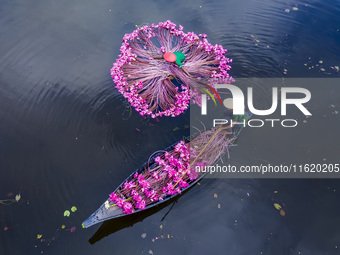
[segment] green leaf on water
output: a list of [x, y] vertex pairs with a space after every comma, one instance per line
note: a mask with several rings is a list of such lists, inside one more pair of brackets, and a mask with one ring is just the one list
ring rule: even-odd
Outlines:
[[76, 212], [77, 210], [78, 209], [74, 206], [72, 206], [71, 210], [72, 212]]
[[278, 210], [282, 209], [281, 208], [281, 205], [280, 205], [276, 203], [274, 203], [274, 207]]
[[20, 198], [21, 200], [21, 195], [19, 194], [18, 193], [15, 197], [16, 202], [19, 202]]
[[66, 217], [69, 217], [70, 215], [70, 211], [68, 210], [67, 209], [64, 213], [65, 218]]

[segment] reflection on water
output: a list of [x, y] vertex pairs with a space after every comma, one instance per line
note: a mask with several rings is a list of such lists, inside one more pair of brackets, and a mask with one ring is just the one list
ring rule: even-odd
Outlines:
[[[119, 52], [122, 36], [144, 23], [154, 23], [168, 19], [183, 25], [185, 30], [208, 34], [208, 39], [227, 48], [229, 57], [234, 59], [231, 72], [234, 77], [338, 77], [340, 42], [339, 2], [327, 1], [174, 1], [141, 1], [119, 2], [105, 1], [95, 4], [91, 1], [55, 1], [49, 0], [15, 1], [3, 0], [0, 4], [0, 122], [0, 200], [13, 198], [21, 191], [21, 201], [7, 206], [0, 204], [0, 254], [35, 254], [39, 253], [60, 254], [86, 254], [111, 253], [136, 254], [145, 253], [172, 254], [175, 248], [180, 254], [205, 254], [209, 253], [258, 254], [334, 254], [338, 242], [336, 228], [339, 221], [335, 213], [339, 208], [336, 202], [339, 183], [335, 180], [248, 180], [206, 179], [179, 200], [164, 221], [160, 222], [169, 206], [132, 226], [119, 231], [91, 246], [87, 241], [96, 231], [96, 227], [83, 230], [80, 225], [121, 181], [145, 161], [152, 152], [167, 147], [188, 134], [189, 112], [176, 118], [163, 118], [158, 121], [142, 119], [134, 110], [130, 111], [120, 94], [115, 90], [109, 71]], [[340, 151], [336, 141], [339, 124], [338, 110], [339, 92], [337, 88], [320, 86], [312, 91], [313, 117], [294, 131], [276, 130], [245, 130], [238, 146], [231, 151], [231, 160], [248, 162], [255, 159], [289, 162], [293, 153], [304, 163], [314, 160], [323, 161], [333, 160]], [[282, 217], [272, 205], [278, 201], [285, 204], [286, 217]], [[62, 214], [74, 204], [79, 210], [66, 218]], [[71, 226], [77, 226], [77, 231], [70, 233]], [[148, 235], [141, 239], [142, 232]]]
[[[138, 213], [129, 215], [125, 215], [124, 217], [116, 218], [105, 222], [101, 224], [101, 225], [94, 235], [89, 239], [89, 244], [94, 244], [99, 241], [103, 238], [108, 236], [112, 234], [125, 228], [130, 227], [137, 223], [142, 221], [146, 218], [158, 212], [171, 204], [170, 208], [168, 210], [164, 215], [160, 221], [161, 223], [171, 211], [175, 204], [179, 198], [176, 197], [149, 209], [149, 210], [142, 211]], [[186, 193], [185, 191], [183, 195]]]

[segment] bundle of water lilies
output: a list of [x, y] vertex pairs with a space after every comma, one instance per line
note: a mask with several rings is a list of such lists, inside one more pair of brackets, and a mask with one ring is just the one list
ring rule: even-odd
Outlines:
[[152, 157], [152, 162], [149, 161], [147, 165], [142, 168], [140, 172], [136, 172], [125, 181], [121, 187], [111, 194], [109, 200], [105, 202], [106, 208], [113, 206], [117, 206], [123, 209], [123, 214], [129, 214], [139, 209], [144, 210], [147, 206], [159, 201], [161, 201], [176, 194], [179, 194], [207, 172], [203, 171], [204, 166], [211, 165], [225, 153], [235, 138], [235, 136], [229, 139], [226, 136], [230, 127], [225, 127], [221, 126], [201, 133], [196, 138], [191, 141], [186, 141], [182, 140], [168, 150], [160, 152], [156, 156]]
[[[118, 90], [136, 110], [140, 115], [155, 118], [165, 116], [178, 116], [188, 108], [190, 102], [201, 105], [201, 94], [208, 94], [216, 104], [215, 97], [222, 103], [221, 99], [214, 87], [215, 84], [227, 84], [235, 81], [228, 73], [232, 60], [225, 56], [226, 50], [220, 45], [213, 45], [209, 43], [205, 34], [196, 35], [192, 32], [183, 33], [183, 28], [168, 20], [157, 24], [152, 24], [138, 28], [130, 34], [124, 36], [119, 57], [111, 69], [111, 75]], [[100, 222], [144, 210], [150, 208], [179, 195], [199, 181], [206, 173], [203, 167], [213, 165], [220, 157], [226, 153], [237, 137], [242, 127], [237, 125], [233, 127], [222, 125], [221, 126], [202, 132], [192, 139], [184, 139], [164, 150], [154, 153], [145, 164], [130, 175], [89, 218], [83, 222], [83, 227], [88, 227]]]
[[227, 73], [232, 67], [228, 64], [233, 61], [225, 56], [226, 50], [220, 45], [213, 45], [208, 42], [207, 35], [203, 34], [197, 35], [192, 32], [185, 33], [182, 26], [177, 27], [175, 24], [168, 20], [167, 21], [138, 28], [131, 33], [124, 36], [119, 57], [111, 69], [111, 75], [119, 91], [138, 112], [143, 116], [150, 116], [153, 118], [165, 116], [170, 116], [174, 117], [179, 115], [187, 109], [190, 101], [199, 105], [201, 104], [201, 93], [207, 93], [212, 96], [216, 96], [220, 99], [213, 85], [218, 83], [223, 84], [233, 82], [233, 78]]

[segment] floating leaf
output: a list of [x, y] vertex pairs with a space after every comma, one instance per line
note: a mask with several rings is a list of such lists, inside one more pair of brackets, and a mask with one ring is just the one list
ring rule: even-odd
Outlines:
[[281, 209], [280, 211], [280, 215], [283, 216], [287, 215], [286, 214], [285, 211]]
[[15, 199], [17, 202], [21, 199], [21, 195], [19, 194], [18, 193], [15, 197]]
[[221, 207], [221, 205], [219, 203], [217, 207], [218, 207], [219, 210]]
[[280, 205], [276, 203], [274, 203], [274, 207], [278, 210], [280, 210], [282, 208], [281, 205]]
[[61, 227], [62, 229], [66, 229], [64, 228], [67, 226], [63, 225]]
[[215, 192], [214, 197], [215, 198], [219, 197], [218, 196]]
[[42, 235], [38, 234], [37, 237], [37, 239], [41, 239]]
[[296, 7], [292, 7], [292, 10], [297, 11], [299, 9]]
[[146, 233], [142, 233], [141, 236], [143, 238], [145, 238], [147, 234]]
[[331, 68], [337, 72], [339, 72], [340, 69], [339, 66], [331, 66]]
[[148, 253], [152, 255], [153, 255], [153, 251], [151, 250], [149, 250]]
[[275, 194], [279, 192], [278, 191], [274, 191]]
[[70, 211], [68, 210], [67, 209], [64, 213], [65, 218], [66, 217], [69, 217], [70, 215]]
[[73, 225], [70, 229], [71, 234], [72, 233], [76, 231], [76, 227], [74, 226]]
[[6, 225], [3, 230], [6, 231], [8, 230], [8, 227]]
[[74, 206], [72, 206], [71, 210], [72, 212], [76, 212], [77, 210], [78, 209]]

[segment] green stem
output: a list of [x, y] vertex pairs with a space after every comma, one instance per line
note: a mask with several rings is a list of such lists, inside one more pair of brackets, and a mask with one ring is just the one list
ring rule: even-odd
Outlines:
[[[132, 197], [130, 197], [126, 199], [125, 202], [126, 202], [132, 199]], [[117, 205], [115, 204], [111, 204], [113, 205], [108, 205], [111, 207]]]

